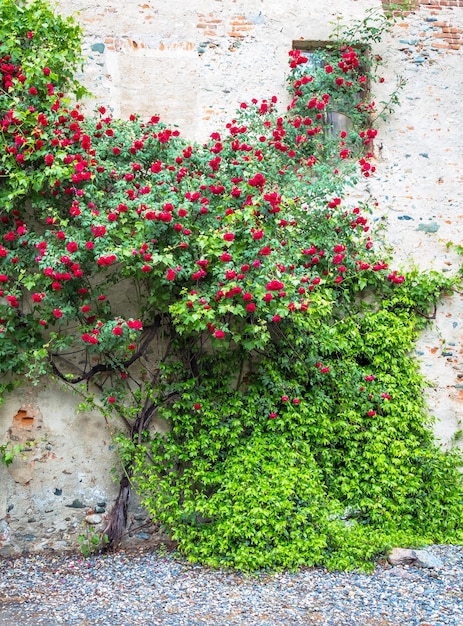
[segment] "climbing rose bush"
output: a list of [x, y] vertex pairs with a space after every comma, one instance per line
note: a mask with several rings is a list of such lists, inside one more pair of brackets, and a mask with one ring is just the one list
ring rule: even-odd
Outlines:
[[[98, 408], [111, 422], [122, 465], [121, 495], [104, 531], [113, 547], [120, 538], [130, 483], [135, 485], [152, 516], [192, 560], [246, 570], [318, 564], [342, 568], [367, 567], [389, 544], [455, 540], [461, 536], [461, 484], [456, 453], [443, 454], [434, 442], [422, 393], [423, 381], [410, 354], [423, 318], [453, 281], [437, 274], [393, 269], [370, 224], [373, 207], [345, 200], [347, 188], [375, 173], [374, 145], [377, 109], [366, 87], [375, 77], [371, 60], [359, 42], [339, 40], [316, 64], [299, 50], [289, 51], [288, 105], [275, 98], [241, 103], [234, 119], [202, 144], [192, 143], [158, 118], [117, 120], [105, 106], [89, 116], [72, 97], [80, 29], [37, 1], [20, 6], [9, 0], [1, 8], [0, 46], [2, 151], [0, 278], [0, 337], [4, 371], [34, 379], [50, 374], [81, 393], [84, 408]], [[345, 129], [335, 131], [331, 119], [340, 111], [349, 119]], [[43, 19], [57, 27], [40, 32]], [[168, 424], [161, 436], [154, 426]]]

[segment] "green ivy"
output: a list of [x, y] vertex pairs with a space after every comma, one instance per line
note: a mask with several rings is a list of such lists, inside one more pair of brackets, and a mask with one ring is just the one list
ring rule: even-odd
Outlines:
[[[187, 387], [171, 408], [161, 413], [173, 425], [169, 433], [152, 437], [137, 453], [137, 484], [153, 517], [162, 522], [190, 558], [215, 566], [230, 566], [246, 570], [287, 567], [293, 569], [305, 563], [339, 568], [372, 567], [374, 557], [394, 544], [411, 545], [461, 540], [462, 489], [458, 466], [462, 459], [457, 452], [442, 453], [434, 440], [422, 391], [425, 383], [411, 354], [417, 334], [413, 310], [393, 312], [383, 308], [352, 316], [309, 335], [303, 325], [290, 324], [247, 375], [239, 390], [234, 392], [228, 355], [209, 357], [201, 368], [211, 373], [199, 386], [196, 378], [181, 382]], [[165, 371], [170, 391], [174, 369]]]

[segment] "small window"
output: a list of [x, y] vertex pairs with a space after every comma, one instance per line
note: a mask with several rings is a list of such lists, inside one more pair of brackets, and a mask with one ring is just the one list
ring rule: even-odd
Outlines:
[[[365, 77], [365, 81], [358, 90], [344, 93], [340, 91], [339, 98], [332, 98], [326, 111], [325, 118], [326, 126], [328, 134], [337, 135], [342, 131], [348, 132], [353, 126], [353, 121], [347, 113], [355, 106], [367, 100], [369, 92], [369, 81]], [[332, 62], [335, 55], [338, 55], [337, 63], [339, 60], [339, 48], [337, 43], [333, 41], [307, 40], [300, 39], [292, 42], [292, 48], [303, 53], [308, 60], [305, 64], [299, 66], [301, 75], [315, 72], [328, 65]], [[367, 77], [367, 68], [358, 65], [357, 72], [359, 76], [363, 74]], [[349, 51], [359, 51], [359, 46], [346, 46], [346, 50], [344, 54], [349, 54]]]

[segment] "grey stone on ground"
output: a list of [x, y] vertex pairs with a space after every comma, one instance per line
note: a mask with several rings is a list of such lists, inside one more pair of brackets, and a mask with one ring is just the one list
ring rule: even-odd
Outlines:
[[443, 562], [437, 557], [425, 550], [421, 550], [401, 548], [393, 548], [391, 552], [388, 556], [388, 561], [392, 566], [401, 565], [411, 565], [423, 568], [439, 568], [443, 567]]

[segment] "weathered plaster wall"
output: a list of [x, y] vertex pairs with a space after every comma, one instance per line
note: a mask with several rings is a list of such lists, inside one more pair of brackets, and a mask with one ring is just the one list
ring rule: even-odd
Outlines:
[[[3, 441], [24, 444], [25, 448], [9, 467], [0, 466], [0, 555], [8, 556], [22, 551], [63, 550], [78, 546], [78, 535], [91, 535], [91, 528], [101, 528], [106, 514], [117, 494], [117, 485], [113, 479], [112, 470], [118, 467], [111, 440], [111, 430], [115, 425], [108, 425], [98, 412], [78, 412], [78, 399], [59, 386], [44, 381], [39, 387], [25, 386], [18, 389], [5, 400], [0, 413], [0, 430]], [[134, 500], [130, 509], [131, 534], [140, 539], [148, 539], [144, 526], [147, 516]]]
[[138, 2], [117, 0], [94, 2], [61, 0], [59, 4], [65, 13], [78, 15], [87, 35], [87, 49], [90, 59], [85, 78], [101, 103], [111, 102], [115, 115], [125, 117], [136, 111], [145, 116], [159, 114], [166, 123], [178, 125], [191, 139], [202, 139], [232, 116], [240, 101], [254, 97], [263, 98], [275, 94], [284, 99], [288, 52], [294, 39], [302, 38], [327, 39], [331, 29], [330, 23], [341, 15], [347, 18], [361, 15], [369, 7], [380, 3], [370, 0], [353, 0], [347, 3], [337, 0], [313, 3], [296, 0], [282, 2], [278, 0], [234, 0], [228, 3], [221, 0], [178, 1], [174, 4], [163, 1]]
[[[461, 245], [463, 241], [463, 207], [461, 196], [463, 177], [463, 135], [462, 114], [463, 83], [462, 54], [463, 4], [460, 0], [433, 2], [429, 0], [420, 4], [417, 10], [396, 26], [391, 35], [378, 46], [378, 53], [383, 57], [386, 82], [378, 86], [376, 98], [379, 103], [387, 95], [378, 88], [392, 83], [398, 73], [408, 81], [400, 97], [401, 106], [381, 129], [381, 138], [376, 147], [378, 163], [378, 178], [371, 179], [370, 192], [378, 202], [378, 218], [384, 218], [387, 225], [387, 239], [392, 244], [397, 262], [456, 273], [462, 258], [446, 246], [450, 242]], [[454, 434], [462, 428], [463, 388], [462, 333], [463, 314], [462, 294], [455, 294], [439, 307], [434, 328], [426, 332], [419, 343], [417, 354], [432, 385], [428, 395], [431, 409], [437, 418], [436, 432], [445, 445], [451, 445]]]
[[[367, 9], [381, 6], [379, 0], [321, 0], [315, 3], [298, 0], [208, 0], [184, 2], [116, 0], [59, 0], [59, 10], [80, 20], [86, 34], [85, 49], [88, 59], [83, 79], [97, 98], [86, 106], [109, 105], [115, 115], [125, 117], [135, 112], [147, 117], [157, 113], [192, 139], [201, 140], [229, 119], [242, 100], [277, 95], [284, 106], [287, 53], [295, 39], [326, 40], [338, 15], [345, 21], [364, 16]], [[352, 194], [352, 202], [368, 197], [378, 202], [375, 218], [387, 225], [386, 238], [393, 248], [398, 263], [455, 272], [460, 262], [447, 243], [462, 243], [463, 211], [460, 191], [463, 180], [463, 139], [461, 103], [463, 99], [463, 0], [427, 0], [416, 3], [416, 7], [374, 51], [383, 58], [385, 82], [377, 86], [374, 96], [377, 102], [385, 100], [400, 74], [408, 80], [401, 97], [402, 104], [382, 128], [375, 149], [378, 175], [363, 182]], [[78, 399], [49, 383], [39, 387], [19, 389], [0, 409], [0, 441], [31, 442], [31, 447], [7, 469], [0, 465], [0, 554], [13, 554], [25, 550], [72, 548], [89, 521], [98, 525], [117, 493], [109, 471], [117, 463], [111, 445], [109, 428], [98, 414], [76, 413]], [[447, 447], [461, 426], [463, 393], [462, 296], [458, 294], [446, 299], [438, 311], [435, 327], [424, 334], [416, 352], [432, 384], [428, 401], [438, 420], [436, 433]], [[130, 512], [133, 533], [141, 541], [147, 537], [144, 514], [135, 501]]]

